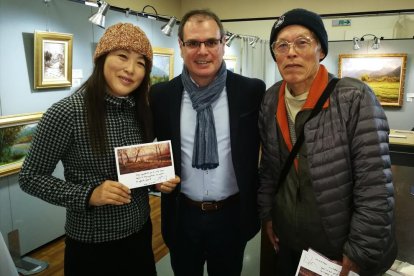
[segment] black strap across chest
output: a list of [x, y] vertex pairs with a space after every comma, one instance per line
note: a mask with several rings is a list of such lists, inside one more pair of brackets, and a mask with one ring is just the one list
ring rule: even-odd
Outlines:
[[[294, 145], [289, 155], [284, 164], [280, 174], [279, 179], [277, 183], [276, 194], [278, 191], [280, 186], [284, 181], [296, 156], [298, 151], [302, 144], [304, 140], [304, 126], [300, 133], [297, 137], [296, 143]], [[315, 106], [312, 110], [311, 113], [304, 124], [314, 117], [321, 111], [324, 104], [327, 100], [339, 80], [338, 78], [333, 78], [329, 83], [318, 100]]]

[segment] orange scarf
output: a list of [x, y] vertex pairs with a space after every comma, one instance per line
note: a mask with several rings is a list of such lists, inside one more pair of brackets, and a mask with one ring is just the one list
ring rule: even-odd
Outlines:
[[[310, 88], [308, 97], [301, 110], [313, 109], [326, 87], [328, 83], [328, 72], [324, 66], [320, 65], [318, 72]], [[288, 121], [287, 112], [285, 102], [285, 93], [286, 81], [283, 81], [279, 91], [279, 97], [276, 115], [277, 124], [278, 124], [281, 130], [283, 138], [288, 148], [289, 152], [291, 151], [293, 147], [290, 136]], [[329, 98], [325, 103], [323, 107], [325, 110], [329, 105]], [[298, 168], [298, 161], [296, 157], [294, 161], [296, 171]]]

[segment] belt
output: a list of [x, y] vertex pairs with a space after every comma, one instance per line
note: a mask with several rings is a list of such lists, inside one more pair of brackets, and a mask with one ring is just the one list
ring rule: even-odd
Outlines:
[[200, 208], [202, 211], [206, 211], [206, 212], [219, 210], [223, 208], [225, 206], [227, 206], [238, 201], [239, 199], [239, 193], [237, 193], [237, 194], [229, 196], [229, 197], [223, 200], [217, 201], [195, 201], [189, 198], [183, 194], [181, 194], [181, 196], [186, 203], [193, 206]]

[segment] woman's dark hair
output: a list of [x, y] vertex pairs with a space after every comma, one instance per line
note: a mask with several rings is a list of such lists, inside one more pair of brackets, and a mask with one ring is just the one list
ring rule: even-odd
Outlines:
[[[89, 136], [93, 151], [96, 153], [104, 153], [107, 148], [107, 131], [105, 121], [106, 121], [107, 113], [105, 101], [105, 96], [107, 89], [107, 84], [104, 75], [104, 65], [107, 54], [101, 56], [95, 61], [95, 65], [92, 74], [88, 79], [77, 91], [85, 91], [85, 107], [87, 116], [86, 120]], [[144, 55], [145, 61], [145, 75], [139, 87], [129, 94], [134, 97], [136, 113], [135, 114], [138, 124], [144, 135], [145, 142], [151, 142], [154, 138], [152, 123], [152, 113], [151, 113], [148, 101], [148, 96], [150, 84], [150, 74], [151, 70], [150, 63]]]

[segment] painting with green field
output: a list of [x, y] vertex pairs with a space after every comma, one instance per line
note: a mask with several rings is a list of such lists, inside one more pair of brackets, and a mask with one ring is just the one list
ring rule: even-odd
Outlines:
[[338, 77], [351, 77], [359, 79], [369, 85], [375, 94], [382, 106], [395, 106], [399, 107], [403, 105], [404, 84], [406, 65], [407, 54], [363, 54], [359, 55], [343, 54], [339, 56]]
[[26, 114], [7, 116], [0, 117], [0, 176], [10, 175], [19, 171], [24, 159], [28, 152], [36, 130], [38, 121], [41, 117], [42, 113], [32, 113], [30, 114]]
[[151, 78], [151, 84], [156, 84], [156, 83], [169, 81], [173, 76], [173, 63], [174, 53], [173, 49], [168, 48], [164, 48], [154, 47], [153, 50], [154, 53], [153, 58], [153, 65], [150, 78]]

